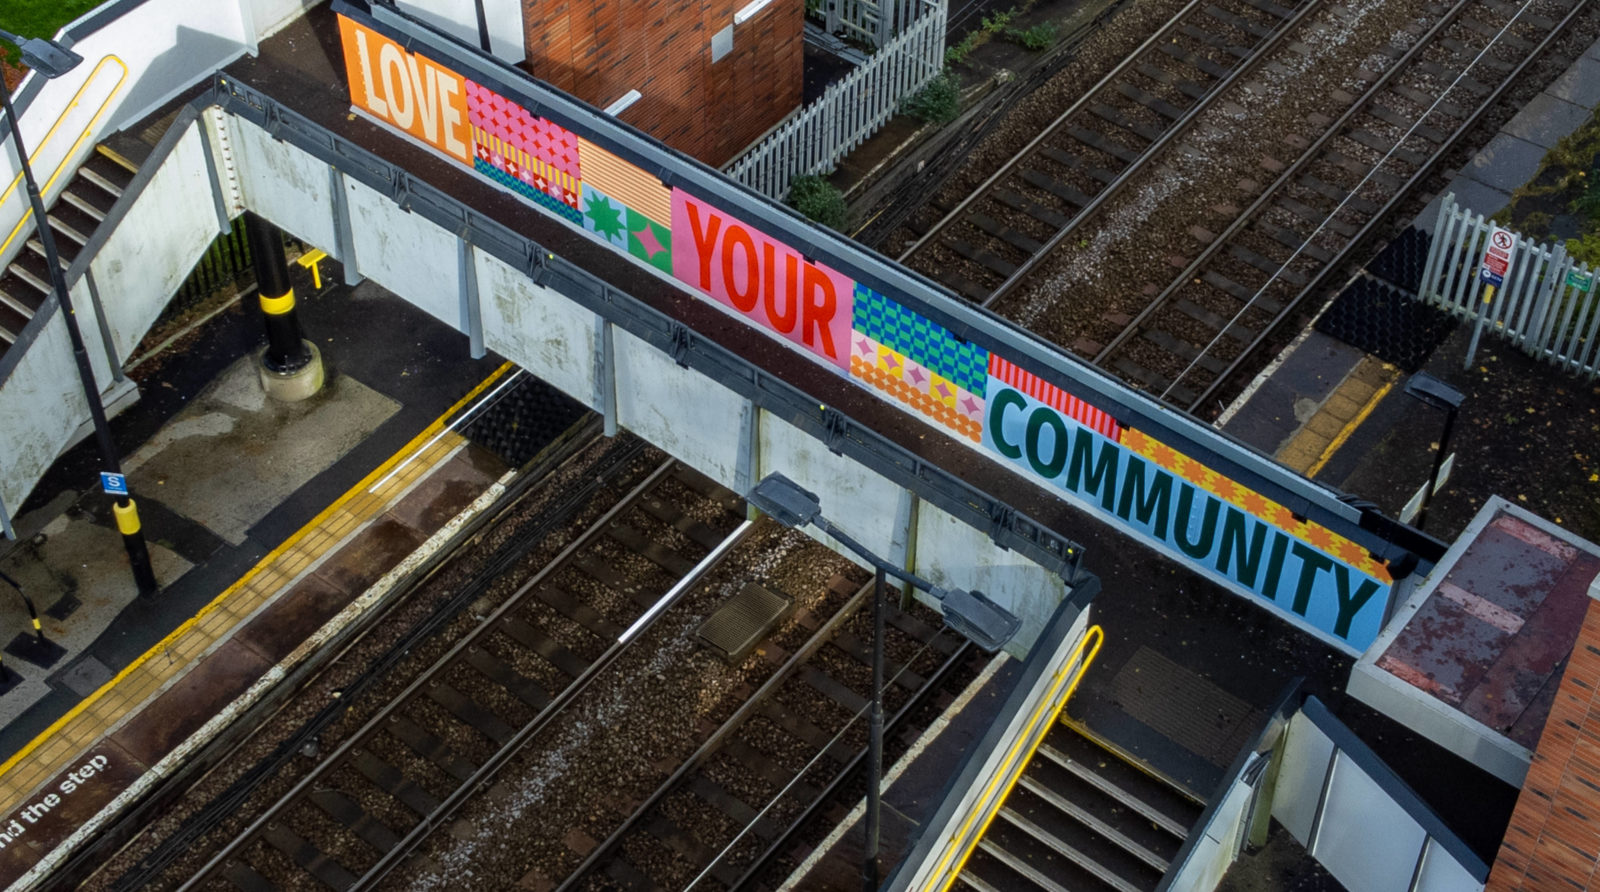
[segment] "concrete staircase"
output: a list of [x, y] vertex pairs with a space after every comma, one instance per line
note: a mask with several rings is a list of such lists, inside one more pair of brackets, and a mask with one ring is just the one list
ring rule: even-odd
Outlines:
[[1156, 889], [1204, 806], [1170, 784], [1134, 766], [1066, 724], [1058, 723], [1047, 735], [958, 878], [968, 888], [988, 892], [1115, 890], [1122, 892], [1145, 892]]
[[[136, 173], [137, 167], [122, 154], [102, 144], [83, 164], [47, 214], [63, 268], [68, 268], [94, 234]], [[25, 246], [0, 276], [0, 357], [8, 351], [53, 289], [42, 243], [30, 225]], [[25, 193], [17, 196], [25, 200]]]

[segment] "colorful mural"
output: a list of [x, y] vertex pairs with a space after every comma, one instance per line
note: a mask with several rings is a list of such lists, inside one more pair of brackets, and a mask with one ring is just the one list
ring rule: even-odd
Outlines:
[[661, 180], [608, 150], [344, 16], [339, 16], [352, 98], [358, 108], [437, 149], [583, 232], [687, 286], [950, 434], [999, 458], [1201, 572], [1360, 651], [1377, 636], [1392, 588], [1389, 569], [1356, 544], [1302, 517], [980, 346], [973, 344], [893, 299], [804, 254], [731, 213]]

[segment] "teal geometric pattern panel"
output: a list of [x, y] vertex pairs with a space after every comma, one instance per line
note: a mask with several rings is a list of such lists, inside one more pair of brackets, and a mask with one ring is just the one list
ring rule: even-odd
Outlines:
[[474, 166], [477, 171], [526, 199], [535, 203], [544, 209], [572, 223], [582, 226], [584, 222], [582, 213], [557, 199], [545, 193], [534, 189], [526, 183], [513, 177], [481, 159], [474, 158]]
[[865, 286], [857, 282], [854, 293], [853, 328], [952, 381], [964, 390], [982, 395], [987, 389], [989, 350], [960, 340], [948, 330]]

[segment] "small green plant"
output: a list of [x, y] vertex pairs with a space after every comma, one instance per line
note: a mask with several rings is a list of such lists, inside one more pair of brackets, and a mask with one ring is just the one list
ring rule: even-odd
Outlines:
[[1056, 42], [1058, 35], [1057, 26], [1053, 23], [1043, 23], [1024, 29], [1009, 29], [1006, 33], [1008, 37], [1026, 49], [1037, 52], [1047, 49]]
[[942, 124], [954, 119], [959, 112], [960, 104], [959, 80], [951, 68], [947, 67], [931, 80], [919, 91], [904, 102], [902, 111], [925, 123]]
[[823, 177], [812, 175], [801, 175], [791, 182], [788, 204], [813, 221], [837, 230], [845, 225], [848, 208], [841, 192]]
[[1594, 221], [1600, 221], [1600, 166], [1586, 172], [1580, 171], [1575, 178], [1579, 181], [1573, 185], [1583, 190], [1571, 203], [1572, 212], [1588, 217]]
[[1018, 13], [1016, 7], [1008, 10], [983, 17], [978, 28], [970, 32], [957, 44], [947, 47], [945, 54], [946, 65], [956, 65], [964, 63], [969, 55], [980, 45], [994, 36], [1003, 32]]

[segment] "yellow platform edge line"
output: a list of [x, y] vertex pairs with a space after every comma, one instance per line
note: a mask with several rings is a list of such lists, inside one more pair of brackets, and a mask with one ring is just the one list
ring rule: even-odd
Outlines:
[[1382, 400], [1394, 386], [1395, 380], [1391, 378], [1378, 388], [1352, 419], [1340, 430], [1305, 474], [1306, 479], [1312, 478], [1323, 469], [1333, 456], [1368, 418]]
[[147, 661], [165, 652], [178, 639], [291, 548], [349, 501], [366, 493], [367, 488], [443, 429], [448, 420], [514, 367], [510, 361], [504, 363], [404, 446], [264, 557], [250, 570], [192, 616], [71, 709], [12, 756], [0, 764], [0, 783], [21, 762], [49, 741], [71, 722], [116, 688], [119, 683], [142, 667]]

